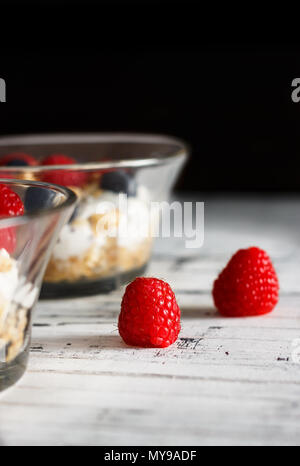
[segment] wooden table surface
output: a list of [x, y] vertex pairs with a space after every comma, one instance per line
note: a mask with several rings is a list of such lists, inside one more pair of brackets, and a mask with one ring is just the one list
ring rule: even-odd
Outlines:
[[[293, 351], [300, 335], [300, 198], [279, 196], [272, 198], [247, 197], [241, 198], [199, 196], [199, 200], [205, 201], [205, 244], [201, 250], [187, 250], [179, 239], [157, 241], [153, 260], [147, 273], [167, 280], [173, 287], [182, 310], [182, 330], [178, 342], [166, 349], [138, 349], [125, 346], [119, 337], [116, 326], [122, 290], [105, 296], [67, 300], [39, 302], [35, 318], [29, 366], [25, 375], [17, 385], [5, 393], [0, 401], [0, 445], [273, 445], [300, 445], [300, 364], [293, 362]], [[239, 248], [257, 245], [269, 251], [277, 269], [281, 285], [281, 302], [272, 314], [258, 318], [226, 319], [219, 316], [213, 307], [211, 295], [212, 282], [231, 254]]]

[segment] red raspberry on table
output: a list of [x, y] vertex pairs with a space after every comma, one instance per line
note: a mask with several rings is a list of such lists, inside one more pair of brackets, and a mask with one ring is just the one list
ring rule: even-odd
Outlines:
[[161, 279], [140, 277], [136, 279], [127, 286], [122, 301], [118, 325], [120, 334], [123, 339], [128, 345], [144, 347], [167, 347], [176, 341], [181, 328], [180, 323], [180, 311], [174, 294], [170, 286]]
[[[6, 185], [0, 184], [0, 216], [6, 217], [19, 216], [24, 214], [24, 206], [22, 201], [18, 195]], [[0, 248], [6, 249], [8, 253], [12, 253], [15, 249], [16, 245], [16, 236], [14, 227], [7, 228], [0, 228]]]
[[264, 251], [256, 247], [252, 247], [248, 249], [241, 249], [234, 255], [214, 283], [213, 290], [213, 296], [215, 305], [222, 315], [232, 317], [239, 317], [254, 316], [268, 313], [272, 311], [278, 302], [279, 284], [276, 273], [268, 254]]
[[[87, 180], [87, 174], [82, 171], [58, 170], [54, 170], [50, 171], [45, 171], [42, 177], [42, 181], [57, 184], [65, 186], [82, 186]], [[72, 158], [63, 154], [53, 154], [43, 159], [42, 165], [46, 166], [57, 165], [71, 165], [76, 163], [75, 159]]]

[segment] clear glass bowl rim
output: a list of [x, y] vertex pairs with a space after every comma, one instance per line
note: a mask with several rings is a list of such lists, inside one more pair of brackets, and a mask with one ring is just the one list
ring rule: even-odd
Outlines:
[[26, 180], [14, 179], [10, 179], [0, 178], [0, 183], [8, 185], [19, 185], [27, 187], [37, 187], [50, 190], [61, 193], [66, 196], [65, 200], [59, 205], [43, 209], [39, 209], [31, 213], [25, 213], [23, 216], [7, 217], [0, 218], [0, 228], [3, 228], [21, 225], [26, 223], [34, 219], [43, 217], [56, 212], [59, 212], [73, 205], [77, 202], [77, 197], [75, 193], [68, 188], [59, 185], [48, 183], [43, 182]]
[[170, 163], [178, 159], [186, 159], [189, 153], [189, 145], [180, 139], [175, 137], [161, 134], [147, 133], [126, 133], [112, 132], [110, 133], [59, 133], [28, 135], [17, 135], [0, 137], [0, 147], [26, 144], [35, 145], [45, 145], [54, 143], [69, 144], [112, 143], [131, 143], [148, 144], [153, 143], [173, 146], [177, 146], [173, 153], [159, 157], [151, 157], [131, 159], [122, 158], [104, 162], [97, 162], [81, 163], [69, 165], [41, 165], [26, 167], [0, 167], [0, 177], [2, 172], [11, 173], [23, 173], [29, 170], [33, 173], [56, 170], [66, 170], [71, 171], [86, 170], [88, 171], [111, 168], [123, 168], [153, 166], [157, 166]]

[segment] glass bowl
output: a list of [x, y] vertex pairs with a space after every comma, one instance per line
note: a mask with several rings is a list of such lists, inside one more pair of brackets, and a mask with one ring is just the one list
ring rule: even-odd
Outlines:
[[[63, 228], [56, 244], [45, 275], [42, 291], [42, 297], [62, 297], [109, 292], [144, 272], [150, 258], [154, 233], [159, 216], [153, 207], [154, 203], [168, 200], [171, 190], [186, 159], [188, 151], [185, 143], [172, 137], [155, 135], [123, 134], [91, 134], [71, 135], [60, 135], [17, 136], [0, 138], [0, 158], [11, 153], [28, 153], [38, 161], [38, 166], [0, 166], [0, 173], [8, 177], [46, 181], [66, 186], [76, 193], [79, 200], [74, 214], [67, 225]], [[44, 158], [54, 154], [62, 154], [74, 159], [76, 163], [61, 165], [42, 165]]]
[[[23, 216], [15, 217], [0, 217], [0, 392], [14, 383], [20, 378], [26, 368], [31, 331], [32, 312], [40, 291], [43, 277], [53, 247], [57, 240], [59, 232], [74, 210], [76, 198], [73, 192], [65, 188], [38, 182], [0, 179], [0, 183], [8, 186], [20, 196], [24, 204], [25, 212]], [[36, 209], [36, 198], [40, 208]]]

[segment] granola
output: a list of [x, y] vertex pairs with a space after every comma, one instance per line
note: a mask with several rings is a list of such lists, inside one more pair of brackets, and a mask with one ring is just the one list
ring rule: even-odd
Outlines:
[[5, 249], [1, 249], [0, 252], [0, 352], [1, 358], [0, 362], [11, 362], [20, 353], [24, 346], [26, 338], [26, 331], [30, 316], [30, 311], [34, 303], [37, 296], [37, 292], [33, 285], [25, 281], [24, 277], [20, 276], [18, 268], [17, 261], [11, 257]]

